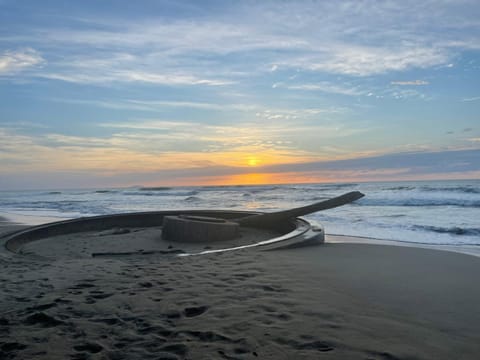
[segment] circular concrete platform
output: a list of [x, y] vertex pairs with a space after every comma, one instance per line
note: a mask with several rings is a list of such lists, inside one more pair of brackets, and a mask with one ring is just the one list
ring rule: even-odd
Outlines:
[[233, 219], [259, 214], [255, 212], [212, 210], [184, 210], [180, 211], [163, 211], [119, 214], [80, 218], [30, 227], [4, 236], [0, 239], [4, 246], [4, 254], [30, 256], [47, 259], [68, 258], [113, 257], [157, 254], [186, 256], [250, 248], [268, 250], [322, 243], [324, 239], [324, 230], [320, 227], [314, 227], [304, 219], [296, 218], [263, 228], [239, 226], [237, 236], [223, 240], [199, 242], [179, 242], [162, 236], [164, 217], [209, 218], [218, 219], [218, 223], [228, 223]]

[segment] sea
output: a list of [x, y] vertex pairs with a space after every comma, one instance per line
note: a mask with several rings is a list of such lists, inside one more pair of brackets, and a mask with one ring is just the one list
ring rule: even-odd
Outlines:
[[371, 182], [367, 183], [299, 184], [253, 186], [133, 187], [121, 188], [21, 191], [0, 191], [0, 216], [30, 225], [81, 217], [119, 213], [161, 210], [216, 209], [270, 212], [297, 207], [317, 202], [352, 191], [361, 191], [365, 197], [353, 203], [336, 208], [318, 212], [304, 217], [313, 223], [324, 226], [326, 235], [343, 235], [361, 237], [365, 239], [380, 239], [387, 242], [400, 242], [406, 244], [461, 246], [480, 249], [480, 180], [462, 181]]

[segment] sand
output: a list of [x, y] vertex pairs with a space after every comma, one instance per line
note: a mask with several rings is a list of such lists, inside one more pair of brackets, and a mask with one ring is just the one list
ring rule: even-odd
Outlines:
[[[478, 286], [480, 258], [462, 254], [416, 248], [357, 244], [325, 244], [320, 246], [263, 252], [247, 250], [190, 257], [161, 255], [88, 258], [55, 258], [43, 260], [0, 252], [0, 359], [389, 359], [478, 359], [480, 352], [480, 290]], [[4, 222], [0, 232], [12, 229], [10, 224]]]

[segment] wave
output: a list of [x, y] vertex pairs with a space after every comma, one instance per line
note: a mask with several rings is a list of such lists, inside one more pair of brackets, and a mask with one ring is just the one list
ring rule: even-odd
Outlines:
[[173, 189], [170, 187], [142, 187], [138, 189], [140, 190], [138, 191], [165, 191]]
[[109, 193], [116, 193], [119, 191], [115, 190], [97, 190], [94, 192], [100, 194]]
[[326, 188], [331, 189], [342, 189], [346, 188], [355, 187], [359, 185], [355, 183], [339, 183], [341, 184], [322, 185]]
[[234, 190], [241, 189], [249, 187], [253, 187], [250, 185], [205, 185], [200, 187], [204, 190]]
[[480, 208], [480, 200], [458, 199], [419, 199], [415, 198], [395, 199], [374, 199], [366, 197], [359, 200], [354, 204], [365, 206], [394, 206], [417, 207], [428, 207], [447, 206], [451, 206], [473, 208]]
[[123, 195], [128, 196], [182, 196], [180, 197], [187, 196], [192, 196], [198, 194], [198, 191], [165, 191], [160, 191], [156, 190], [152, 191], [140, 190], [138, 191], [131, 191], [123, 192]]
[[480, 228], [472, 228], [450, 227], [444, 227], [424, 225], [415, 225], [411, 228], [415, 230], [420, 230], [433, 232], [441, 234], [448, 234], [464, 236], [476, 236], [480, 235]]
[[61, 213], [77, 213], [82, 215], [87, 214], [91, 214], [95, 215], [104, 214], [111, 211], [108, 207], [100, 205], [93, 205], [91, 201], [83, 200], [64, 200], [62, 201], [34, 201], [27, 203], [2, 203], [1, 206], [6, 209], [13, 211], [53, 211]]
[[430, 192], [442, 192], [446, 193], [451, 192], [459, 193], [474, 194], [480, 194], [480, 189], [479, 187], [469, 186], [443, 187], [429, 186], [423, 186], [419, 188], [421, 191]]
[[[343, 190], [348, 191], [348, 189], [354, 188], [358, 188], [359, 184], [353, 183], [340, 183], [338, 184], [307, 184], [290, 188], [292, 190], [303, 191], [308, 192], [331, 191], [338, 191]], [[284, 189], [283, 186], [282, 189]]]
[[440, 193], [450, 193], [473, 194], [480, 194], [480, 187], [472, 185], [460, 186], [440, 186], [428, 185], [424, 186], [404, 185], [400, 185], [398, 186], [386, 187], [381, 190], [390, 191], [417, 191], [420, 193], [422, 192], [431, 193], [435, 192]]
[[397, 187], [392, 187], [386, 188], [383, 190], [394, 191], [409, 191], [417, 189], [415, 186], [395, 186]]

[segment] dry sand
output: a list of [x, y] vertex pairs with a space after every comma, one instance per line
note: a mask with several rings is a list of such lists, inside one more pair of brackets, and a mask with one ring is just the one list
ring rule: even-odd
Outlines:
[[[356, 244], [326, 244], [320, 246], [269, 252], [247, 250], [182, 258], [162, 255], [42, 260], [0, 252], [0, 359], [389, 359], [478, 359], [480, 355], [480, 258], [461, 254], [415, 248]], [[12, 228], [3, 223], [2, 232]]]

